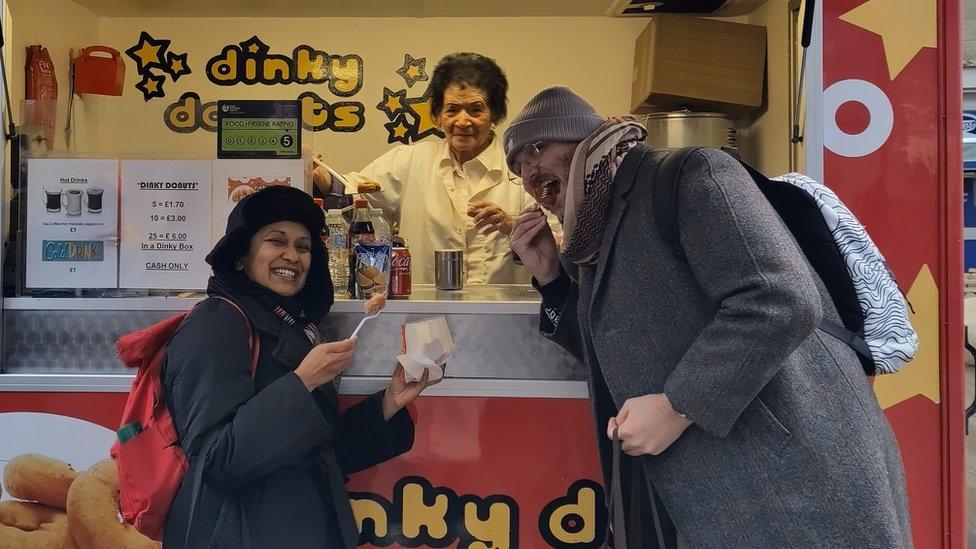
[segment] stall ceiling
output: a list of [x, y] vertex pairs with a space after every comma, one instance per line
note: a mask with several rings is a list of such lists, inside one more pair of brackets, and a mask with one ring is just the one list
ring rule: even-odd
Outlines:
[[73, 0], [78, 4], [103, 17], [464, 17], [489, 16], [606, 16], [615, 2], [611, 0], [406, 0], [395, 1], [383, 0], [170, 0], [163, 2], [156, 0]]

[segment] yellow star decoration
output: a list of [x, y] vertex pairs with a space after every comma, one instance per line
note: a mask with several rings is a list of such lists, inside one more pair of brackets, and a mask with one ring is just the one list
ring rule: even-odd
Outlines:
[[177, 59], [174, 59], [171, 64], [171, 72], [182, 72], [185, 68], [185, 67], [182, 61]]
[[437, 130], [436, 126], [432, 117], [432, 106], [429, 97], [426, 101], [420, 102], [412, 102], [408, 103], [407, 107], [417, 119], [417, 129], [415, 133], [418, 137], [428, 135], [428, 132], [432, 132]]
[[919, 349], [914, 359], [903, 367], [898, 373], [876, 376], [874, 383], [874, 390], [882, 408], [886, 409], [918, 395], [922, 395], [938, 405], [940, 401], [939, 366], [940, 350], [939, 315], [939, 295], [936, 283], [928, 266], [924, 264], [906, 297], [913, 307], [915, 312], [911, 313], [910, 320], [919, 338]]
[[416, 65], [410, 65], [407, 69], [407, 75], [411, 78], [417, 79], [421, 76], [420, 68]]
[[256, 44], [251, 44], [253, 45], [248, 46], [248, 51], [251, 53], [257, 53], [260, 51], [260, 47]]
[[154, 79], [151, 78], [146, 80], [144, 86], [148, 92], [154, 92], [158, 91], [158, 82]]
[[403, 106], [400, 100], [400, 97], [396, 95], [389, 95], [386, 100], [384, 104], [384, 108], [389, 112], [395, 112], [403, 109]]
[[139, 60], [139, 68], [144, 67], [154, 62], [158, 63], [160, 57], [159, 53], [162, 46], [158, 45], [154, 45], [148, 42], [143, 42], [138, 49], [134, 51], [135, 56], [137, 56]]
[[869, 0], [858, 7], [842, 15], [840, 19], [879, 35], [882, 39], [886, 55], [890, 79], [893, 81], [923, 47], [937, 47], [937, 0]]
[[405, 137], [409, 129], [407, 126], [402, 123], [399, 123], [393, 127], [394, 137], [398, 139], [401, 139]]

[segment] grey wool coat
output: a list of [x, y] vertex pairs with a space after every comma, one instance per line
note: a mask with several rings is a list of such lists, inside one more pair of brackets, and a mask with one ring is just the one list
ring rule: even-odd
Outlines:
[[607, 420], [629, 398], [661, 392], [694, 422], [662, 455], [641, 457], [648, 481], [655, 488], [682, 537], [689, 547], [828, 547], [889, 548], [912, 547], [904, 473], [897, 442], [852, 349], [816, 328], [823, 317], [840, 320], [825, 288], [798, 249], [793, 238], [742, 167], [724, 152], [707, 148], [693, 154], [678, 177], [678, 223], [686, 259], [678, 259], [659, 236], [652, 215], [652, 189], [656, 169], [665, 152], [638, 146], [628, 153], [616, 176], [598, 264], [581, 268], [576, 282], [563, 272], [554, 284], [565, 284], [565, 304], [556, 312], [543, 291], [543, 325], [552, 328], [546, 335], [586, 362], [604, 469], [608, 466]]

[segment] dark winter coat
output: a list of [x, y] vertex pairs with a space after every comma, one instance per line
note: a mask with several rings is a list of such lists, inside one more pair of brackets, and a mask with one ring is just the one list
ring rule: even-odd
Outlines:
[[[163, 398], [174, 419], [180, 442], [191, 465], [170, 508], [163, 535], [166, 548], [353, 548], [359, 537], [345, 488], [346, 476], [410, 450], [414, 434], [413, 422], [406, 409], [384, 422], [381, 391], [340, 414], [336, 387], [331, 383], [309, 392], [294, 371], [314, 345], [301, 325], [319, 322], [332, 304], [332, 286], [327, 273], [325, 251], [317, 236], [323, 222], [321, 212], [301, 190], [272, 187], [245, 198], [230, 215], [227, 232], [208, 257], [215, 270], [206, 299], [193, 309], [168, 345], [162, 368]], [[304, 289], [292, 299], [285, 299], [259, 286], [232, 267], [259, 226], [284, 219], [303, 223], [312, 235], [312, 262]], [[254, 378], [250, 373], [249, 325], [259, 334], [260, 352]], [[279, 305], [300, 321], [293, 325], [274, 312]], [[228, 298], [243, 308], [247, 321], [233, 306], [215, 296]]]
[[346, 475], [385, 461], [411, 448], [414, 424], [405, 409], [387, 423], [382, 418], [381, 392], [340, 414], [335, 389], [330, 383], [311, 394], [293, 371], [312, 346], [299, 332], [244, 296], [229, 296], [244, 308], [262, 341], [255, 379], [248, 372], [250, 357], [245, 320], [230, 304], [211, 298], [196, 307], [169, 345], [163, 372], [164, 395], [184, 447], [189, 451], [191, 466], [168, 515], [165, 532], [166, 547], [183, 547], [195, 469], [202, 466], [204, 482], [196, 508], [191, 547], [280, 547], [299, 548], [354, 547], [358, 539], [344, 485]]
[[[896, 439], [852, 348], [817, 329], [821, 317], [840, 321], [828, 294], [789, 233], [743, 168], [728, 155], [710, 148], [693, 154], [679, 177], [678, 220], [685, 258], [676, 257], [655, 228], [652, 211], [654, 172], [664, 153], [639, 146], [628, 153], [617, 173], [598, 264], [581, 268], [576, 282], [565, 274], [543, 289], [543, 325], [556, 317], [559, 324], [545, 334], [587, 363], [603, 463], [608, 464], [607, 420], [630, 398], [661, 392], [695, 423], [659, 456], [643, 456], [640, 462], [689, 548], [820, 547], [899, 548], [912, 545], [903, 468]], [[554, 311], [550, 294], [561, 285], [564, 306]]]

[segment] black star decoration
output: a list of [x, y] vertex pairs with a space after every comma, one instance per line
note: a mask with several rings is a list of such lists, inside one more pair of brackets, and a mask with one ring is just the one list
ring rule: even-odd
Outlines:
[[410, 141], [410, 137], [413, 129], [411, 127], [404, 119], [403, 115], [397, 115], [392, 121], [384, 124], [389, 133], [388, 142], [390, 144], [397, 142], [407, 145]]
[[267, 54], [270, 48], [265, 44], [255, 35], [244, 42], [240, 43], [241, 50], [247, 54]]
[[411, 137], [414, 141], [418, 141], [432, 135], [440, 137], [445, 136], [437, 127], [434, 121], [432, 111], [432, 107], [429, 88], [422, 97], [414, 98], [410, 98], [403, 101], [408, 114], [414, 118], [414, 123], [411, 127]]
[[143, 79], [134, 86], [143, 93], [145, 102], [147, 102], [154, 98], [161, 98], [165, 96], [163, 85], [165, 82], [165, 75], [155, 75], [151, 73], [147, 73], [143, 75]]
[[384, 87], [384, 98], [377, 106], [378, 109], [386, 113], [387, 117], [391, 120], [398, 114], [405, 111], [406, 90], [401, 90], [394, 92], [388, 88]]
[[408, 87], [412, 87], [417, 81], [427, 81], [428, 77], [425, 71], [426, 58], [413, 58], [410, 54], [405, 54], [403, 66], [395, 72], [404, 79]]
[[187, 61], [188, 53], [178, 54], [169, 51], [167, 54], [167, 64], [163, 70], [169, 74], [174, 82], [178, 80], [181, 76], [192, 73]]
[[141, 74], [145, 73], [149, 69], [155, 67], [164, 68], [166, 63], [165, 58], [165, 53], [172, 41], [166, 39], [160, 40], [155, 39], [145, 31], [141, 31], [139, 42], [124, 52], [137, 63], [137, 72]]

